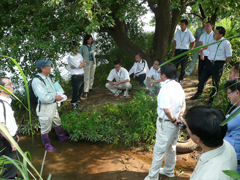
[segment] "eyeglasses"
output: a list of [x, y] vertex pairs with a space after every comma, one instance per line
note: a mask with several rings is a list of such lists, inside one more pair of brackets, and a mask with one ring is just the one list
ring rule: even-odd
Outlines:
[[227, 92], [227, 96], [228, 95], [234, 92], [235, 91], [230, 91], [232, 92]]
[[9, 84], [5, 84], [5, 86], [13, 86], [13, 84], [11, 83], [7, 83]]

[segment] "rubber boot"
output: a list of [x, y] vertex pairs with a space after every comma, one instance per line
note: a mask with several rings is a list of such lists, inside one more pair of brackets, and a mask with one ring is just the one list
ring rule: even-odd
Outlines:
[[44, 146], [45, 144], [45, 149], [53, 151], [57, 150], [57, 148], [56, 148], [51, 145], [51, 141], [50, 141], [48, 133], [46, 134], [41, 134], [41, 136]]
[[70, 140], [72, 139], [65, 135], [65, 134], [61, 126], [62, 125], [55, 127], [54, 128], [57, 135], [60, 140], [61, 141], [65, 141]]

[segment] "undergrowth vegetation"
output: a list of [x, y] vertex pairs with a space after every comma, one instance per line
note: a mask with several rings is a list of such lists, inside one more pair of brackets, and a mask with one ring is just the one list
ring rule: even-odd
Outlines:
[[156, 126], [155, 126], [157, 114], [156, 109], [157, 104], [156, 101], [156, 97], [152, 97], [149, 95], [145, 95], [145, 91], [139, 91], [141, 92], [136, 92], [135, 96], [128, 104], [124, 103], [119, 103], [118, 105], [114, 105], [110, 103], [105, 104], [99, 109], [95, 109], [91, 111], [86, 111], [80, 114], [80, 115], [74, 112], [62, 114], [61, 118], [63, 127], [70, 135], [73, 141], [86, 140], [94, 142], [99, 141], [116, 144], [123, 143], [127, 146], [134, 146], [141, 141], [142, 142], [146, 142], [150, 144], [154, 144], [155, 140], [155, 136]]

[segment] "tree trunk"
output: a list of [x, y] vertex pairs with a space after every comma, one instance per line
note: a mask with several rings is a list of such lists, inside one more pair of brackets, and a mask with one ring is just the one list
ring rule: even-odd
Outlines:
[[154, 59], [159, 59], [162, 61], [164, 61], [166, 57], [167, 53], [171, 43], [171, 39], [170, 41], [168, 40], [173, 38], [171, 37], [170, 39], [172, 28], [172, 23], [171, 16], [170, 11], [171, 13], [170, 6], [170, 2], [168, 1], [160, 0], [158, 4], [158, 6], [155, 11], [154, 9], [155, 15], [156, 24], [155, 27], [155, 32], [152, 47], [151, 57]]
[[[158, 0], [158, 4], [157, 8], [154, 9], [153, 2], [150, 0], [148, 2], [150, 7], [154, 13], [155, 15], [155, 19], [156, 21], [154, 38], [152, 48], [152, 52], [151, 57], [153, 57], [152, 60], [156, 59], [160, 59], [161, 61], [165, 61], [170, 45], [174, 35], [175, 31], [181, 12], [181, 11], [177, 9], [171, 10], [170, 5], [170, 1], [168, 0]], [[181, 2], [181, 8], [182, 10], [185, 6], [182, 0]]]
[[137, 45], [132, 42], [128, 35], [126, 27], [124, 22], [120, 21], [119, 19], [115, 19], [115, 25], [109, 29], [108, 33], [109, 33], [119, 47], [124, 53], [133, 59], [134, 62], [135, 58], [135, 54], [138, 53], [142, 54], [142, 58], [148, 61], [148, 63], [150, 59], [148, 55]]
[[[154, 13], [156, 22], [155, 28], [155, 32], [152, 47], [150, 54], [146, 54], [140, 47], [132, 42], [128, 35], [126, 26], [125, 22], [121, 21], [117, 18], [114, 18], [115, 21], [115, 25], [108, 29], [108, 32], [122, 51], [134, 60], [135, 53], [141, 53], [143, 58], [143, 59], [147, 60], [148, 64], [151, 66], [154, 59], [160, 59], [161, 61], [165, 61], [166, 56], [168, 52], [170, 45], [174, 35], [175, 29], [179, 19], [181, 12], [186, 5], [185, 1], [181, 0], [181, 5], [180, 10], [178, 9], [171, 10], [170, 0], [158, 0], [157, 7], [152, 0], [148, 0], [148, 4]], [[114, 13], [113, 16], [114, 17]]]

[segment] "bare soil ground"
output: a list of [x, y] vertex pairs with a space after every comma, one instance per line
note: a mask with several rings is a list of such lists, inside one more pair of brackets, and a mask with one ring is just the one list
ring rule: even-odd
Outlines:
[[[103, 147], [99, 147], [95, 144], [83, 141], [77, 142], [60, 142], [56, 137], [54, 131], [50, 135], [52, 143], [58, 150], [53, 152], [48, 152], [45, 163], [43, 176], [45, 180], [47, 176], [50, 172], [52, 175], [52, 180], [143, 180], [147, 175], [152, 163], [152, 151], [143, 151], [143, 147], [138, 147], [134, 149], [123, 147], [113, 147], [112, 145], [104, 144]], [[175, 179], [182, 180], [188, 180], [194, 168], [195, 168], [200, 150], [193, 151], [195, 152], [184, 154], [178, 154], [177, 156], [176, 173], [174, 178], [169, 178], [160, 174], [159, 180], [163, 180]], [[121, 101], [128, 102], [133, 96], [134, 89], [127, 98], [123, 98], [123, 94], [116, 98], [105, 88], [95, 88], [95, 92], [89, 94], [89, 98], [83, 98], [81, 106], [84, 108], [88, 108], [99, 107], [103, 104], [109, 102], [116, 104]], [[34, 136], [33, 146], [31, 137], [23, 136], [21, 138], [20, 145], [24, 151], [29, 151], [32, 157], [34, 166], [40, 171], [41, 164], [45, 149], [41, 141], [40, 134]], [[185, 78], [182, 85], [186, 94], [187, 109], [188, 108], [198, 103], [197, 101], [190, 101], [189, 98], [195, 93], [197, 88], [195, 86], [198, 82], [196, 72]]]

